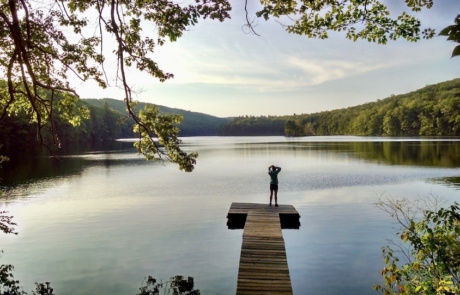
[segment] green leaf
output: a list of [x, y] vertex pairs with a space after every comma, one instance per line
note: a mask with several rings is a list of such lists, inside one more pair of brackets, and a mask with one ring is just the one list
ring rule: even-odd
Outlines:
[[460, 54], [460, 45], [459, 45], [455, 47], [452, 53], [452, 56], [451, 57], [459, 56]]

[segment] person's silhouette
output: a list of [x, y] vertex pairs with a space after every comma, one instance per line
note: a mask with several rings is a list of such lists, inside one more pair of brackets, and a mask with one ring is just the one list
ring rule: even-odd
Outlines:
[[281, 167], [277, 167], [273, 165], [272, 165], [268, 167], [268, 173], [270, 177], [270, 201], [269, 206], [272, 206], [272, 200], [273, 194], [274, 192], [275, 200], [275, 206], [278, 207], [277, 199], [278, 187], [278, 180], [277, 176], [280, 171], [281, 171]]

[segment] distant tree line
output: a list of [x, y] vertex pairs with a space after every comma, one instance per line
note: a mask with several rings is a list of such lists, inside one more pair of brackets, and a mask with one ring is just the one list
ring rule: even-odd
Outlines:
[[393, 95], [388, 98], [374, 102], [348, 108], [309, 114], [278, 117], [239, 117], [219, 129], [219, 135], [283, 135], [288, 136], [333, 135], [384, 136], [460, 136], [460, 78], [450, 81], [428, 86], [416, 91], [401, 95]]
[[[228, 123], [232, 118], [221, 118], [201, 113], [188, 111], [183, 109], [171, 108], [163, 106], [158, 106], [161, 113], [182, 115], [183, 119], [179, 126], [180, 130], [180, 136], [208, 136], [217, 135], [218, 129], [221, 124]], [[112, 110], [119, 112], [120, 115], [126, 116], [126, 106], [123, 101], [107, 98], [102, 99], [84, 99], [83, 101], [93, 106], [102, 107], [107, 103]], [[146, 106], [150, 104], [140, 102], [133, 109], [138, 112]]]
[[[132, 124], [125, 115], [113, 110], [106, 104], [102, 107], [96, 107], [82, 102], [78, 102], [87, 106], [90, 112], [88, 119], [82, 119], [79, 126], [74, 127], [69, 123], [63, 120], [58, 115], [53, 119], [58, 140], [58, 146], [62, 147], [66, 147], [78, 144], [90, 145], [123, 137], [133, 137]], [[24, 114], [15, 116], [6, 116], [0, 123], [0, 141], [2, 145], [1, 154], [8, 155], [18, 152], [22, 150], [30, 152], [40, 148], [37, 138], [35, 123], [31, 123]], [[46, 141], [50, 142], [54, 140], [49, 132], [51, 128], [44, 128], [42, 134]]]
[[[180, 136], [206, 136], [210, 135], [233, 136], [283, 136], [339, 135], [382, 136], [460, 136], [460, 78], [429, 86], [407, 94], [396, 95], [374, 102], [348, 108], [309, 114], [285, 116], [242, 116], [231, 119], [214, 117], [209, 115], [176, 109], [160, 107], [162, 112], [177, 113], [185, 117], [180, 126]], [[126, 115], [123, 102], [112, 99], [90, 99], [78, 101], [78, 106], [85, 106], [89, 111], [87, 118], [81, 118], [80, 125], [74, 126], [60, 117], [57, 110], [53, 119], [54, 127], [59, 139], [59, 145], [64, 147], [78, 144], [90, 146], [120, 138], [132, 138], [138, 136], [132, 131], [133, 119]], [[12, 151], [16, 152], [20, 150], [29, 152], [34, 148], [38, 148], [36, 128], [27, 115], [18, 114], [4, 117], [0, 122], [0, 143], [2, 147], [0, 155], [8, 155]], [[48, 142], [55, 140], [44, 128], [43, 136], [49, 138]], [[142, 108], [146, 104], [139, 104], [138, 109]]]
[[231, 122], [221, 125], [218, 132], [219, 135], [228, 136], [259, 136], [266, 135], [264, 136], [284, 135], [285, 125], [285, 120], [282, 118], [274, 116], [263, 116], [259, 117], [251, 116], [242, 116], [234, 118]]
[[[116, 139], [123, 138], [135, 138], [140, 136], [133, 132], [134, 119], [126, 114], [125, 105], [123, 101], [112, 99], [84, 99], [78, 101], [77, 107], [84, 107], [89, 111], [87, 117], [80, 119], [79, 125], [75, 126], [61, 118], [57, 109], [53, 115], [53, 127], [57, 137], [52, 136], [50, 120], [47, 127], [42, 129], [43, 142], [47, 143], [51, 149], [56, 150], [56, 146], [67, 148], [76, 146], [89, 148], [99, 146], [103, 143], [112, 142]], [[42, 148], [37, 140], [36, 122], [31, 122], [29, 116], [21, 109], [17, 114], [4, 116], [0, 123], [0, 155], [9, 155], [21, 153], [34, 154]], [[179, 125], [180, 129], [179, 136], [202, 136], [217, 135], [219, 125], [231, 120], [227, 118], [219, 118], [204, 114], [159, 106], [161, 112], [181, 115], [184, 119]], [[146, 104], [141, 102], [134, 110], [138, 111], [143, 109]], [[0, 86], [4, 86], [1, 82]]]

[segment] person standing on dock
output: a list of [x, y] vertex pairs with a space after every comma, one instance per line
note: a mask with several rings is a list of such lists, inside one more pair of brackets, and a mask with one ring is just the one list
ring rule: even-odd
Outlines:
[[280, 171], [281, 171], [281, 167], [277, 167], [273, 165], [272, 165], [268, 167], [268, 173], [270, 177], [271, 181], [270, 182], [270, 201], [269, 206], [272, 206], [272, 200], [273, 194], [274, 192], [275, 200], [275, 206], [278, 207], [277, 199], [278, 185], [278, 180], [277, 176]]

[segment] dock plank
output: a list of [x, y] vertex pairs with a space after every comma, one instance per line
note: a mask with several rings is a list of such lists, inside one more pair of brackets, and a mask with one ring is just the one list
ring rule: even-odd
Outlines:
[[228, 220], [236, 219], [243, 220], [241, 223], [244, 228], [237, 283], [237, 295], [268, 294], [293, 294], [292, 289], [281, 224], [280, 216], [287, 216], [299, 224], [298, 220], [300, 216], [293, 206], [289, 205], [271, 206], [271, 207], [266, 204], [242, 203], [232, 203], [227, 216]]

